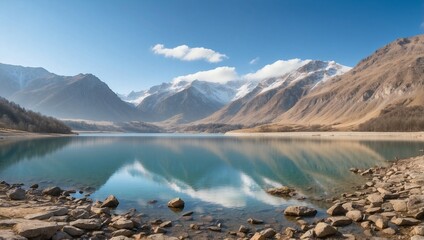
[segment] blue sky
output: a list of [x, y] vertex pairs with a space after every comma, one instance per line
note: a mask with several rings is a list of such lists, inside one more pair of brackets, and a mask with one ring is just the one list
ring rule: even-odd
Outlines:
[[[52, 72], [63, 75], [75, 75], [79, 73], [93, 73], [108, 84], [115, 92], [126, 93], [132, 90], [141, 90], [162, 82], [167, 82], [177, 77], [218, 68], [239, 76], [256, 71], [276, 61], [296, 58], [309, 59], [332, 60], [351, 67], [378, 48], [397, 38], [421, 34], [424, 28], [424, 1], [420, 0], [275, 0], [216, 0], [212, 1], [190, 0], [167, 1], [159, 0], [117, 0], [113, 1], [87, 0], [0, 0], [0, 62], [28, 66], [41, 66]], [[181, 45], [188, 46], [170, 50]]]

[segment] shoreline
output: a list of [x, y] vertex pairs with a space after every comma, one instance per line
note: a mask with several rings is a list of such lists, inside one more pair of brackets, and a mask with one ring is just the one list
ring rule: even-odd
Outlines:
[[237, 137], [264, 137], [287, 138], [316, 139], [343, 140], [365, 140], [388, 141], [396, 141], [400, 140], [417, 141], [424, 141], [424, 132], [334, 132], [269, 132], [244, 132], [233, 131], [225, 133], [226, 136]]
[[76, 136], [79, 134], [75, 132], [69, 134], [49, 133], [35, 133], [17, 130], [9, 129], [0, 129], [0, 141], [10, 140], [23, 139], [47, 138], [56, 137], [67, 137]]
[[295, 222], [298, 227], [293, 228], [281, 225], [277, 228], [258, 219], [248, 219], [244, 222], [239, 222], [240, 229], [230, 229], [225, 222], [214, 222], [204, 223], [194, 219], [198, 217], [196, 212], [182, 212], [179, 220], [156, 219], [154, 215], [148, 217], [132, 209], [122, 214], [114, 213], [113, 208], [119, 204], [118, 199], [112, 196], [102, 202], [92, 200], [86, 197], [76, 199], [70, 195], [75, 192], [52, 188], [40, 190], [33, 186], [25, 191], [21, 190], [21, 185], [11, 185], [4, 182], [0, 182], [0, 238], [20, 239], [37, 237], [41, 239], [65, 239], [69, 238], [114, 239], [167, 239], [171, 240], [204, 238], [211, 239], [251, 239], [255, 240], [300, 238], [305, 239], [319, 237], [332, 237], [348, 239], [360, 239], [376, 237], [383, 237], [387, 239], [422, 239], [424, 235], [424, 225], [421, 225], [424, 218], [424, 156], [399, 160], [386, 167], [376, 167], [368, 169], [350, 169], [350, 171], [360, 175], [367, 179], [366, 183], [333, 198], [325, 217], [314, 218], [317, 211], [311, 207], [289, 206], [281, 214]]

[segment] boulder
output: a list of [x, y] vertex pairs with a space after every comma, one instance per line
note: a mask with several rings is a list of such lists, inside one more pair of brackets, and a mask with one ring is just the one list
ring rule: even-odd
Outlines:
[[73, 217], [75, 219], [86, 219], [90, 217], [90, 213], [87, 211], [83, 209], [76, 208], [76, 209], [71, 210], [69, 213], [69, 215]]
[[424, 240], [424, 236], [416, 235], [414, 236], [413, 236], [409, 239], [412, 240]]
[[172, 237], [161, 234], [152, 234], [154, 235], [150, 235], [146, 238], [149, 240], [180, 240], [176, 237]]
[[352, 220], [350, 218], [343, 216], [335, 216], [337, 217], [332, 217], [328, 218], [330, 221], [332, 226], [344, 226], [348, 225], [352, 223]]
[[259, 219], [249, 218], [247, 221], [248, 223], [253, 224], [263, 224], [264, 222], [264, 221]]
[[272, 228], [267, 228], [263, 230], [259, 233], [266, 238], [271, 238], [275, 236], [276, 235], [276, 231]]
[[244, 233], [248, 233], [249, 232], [249, 228], [245, 227], [247, 226], [242, 225], [240, 226], [238, 231]]
[[62, 192], [62, 191], [59, 187], [55, 186], [56, 187], [50, 187], [43, 190], [42, 193], [45, 195], [54, 196], [59, 197]]
[[424, 236], [424, 226], [422, 225], [414, 227], [411, 233], [413, 234], [411, 235], [417, 235]]
[[132, 229], [134, 226], [133, 222], [130, 220], [122, 218], [121, 218], [117, 220], [112, 223], [111, 226], [117, 229]]
[[8, 199], [15, 200], [24, 200], [26, 196], [26, 194], [25, 190], [24, 190], [20, 188], [15, 188], [10, 190], [5, 194], [10, 198]]
[[300, 239], [313, 239], [314, 237], [314, 231], [315, 230], [311, 229], [307, 231], [302, 235], [301, 235]]
[[16, 233], [11, 230], [7, 229], [0, 229], [0, 239], [11, 240], [27, 240], [27, 238], [16, 234]]
[[337, 232], [336, 228], [333, 227], [326, 223], [320, 222], [315, 226], [314, 231], [315, 235], [319, 238], [323, 238], [326, 237], [331, 236], [337, 233]]
[[63, 231], [67, 233], [73, 237], [78, 237], [82, 236], [85, 232], [85, 231], [76, 227], [67, 225], [63, 227], [62, 231]]
[[259, 232], [257, 232], [249, 239], [252, 240], [266, 240], [266, 237], [261, 235]]
[[343, 208], [342, 204], [336, 204], [334, 205], [327, 210], [327, 213], [332, 216], [345, 215], [346, 211], [347, 212], [345, 208]]
[[376, 194], [372, 194], [368, 195], [367, 199], [371, 204], [372, 206], [377, 207], [381, 206], [381, 205], [384, 201], [381, 195], [382, 194], [374, 193]]
[[81, 229], [88, 230], [99, 230], [102, 224], [100, 220], [98, 219], [78, 219], [78, 220], [71, 222], [70, 221], [70, 225]]
[[394, 210], [398, 212], [406, 212], [407, 210], [407, 205], [406, 201], [402, 200], [391, 200], [390, 202], [392, 205]]
[[52, 240], [69, 240], [73, 239], [70, 235], [64, 232], [59, 231], [57, 232], [56, 232], [52, 238]]
[[165, 221], [159, 225], [159, 227], [166, 228], [173, 226], [172, 225], [172, 221]]
[[304, 206], [290, 206], [285, 209], [284, 214], [287, 216], [314, 216], [317, 214], [317, 210]]
[[53, 216], [54, 216], [53, 212], [41, 212], [37, 213], [31, 214], [25, 216], [24, 218], [30, 220], [43, 220], [48, 219]]
[[362, 211], [357, 210], [353, 210], [351, 211], [350, 211], [346, 213], [346, 217], [347, 217], [356, 222], [358, 222], [362, 221], [363, 217], [363, 216], [361, 212]]
[[126, 229], [122, 229], [115, 231], [112, 233], [112, 237], [116, 237], [121, 236], [130, 237], [134, 234], [133, 231]]
[[110, 208], [115, 208], [119, 205], [119, 201], [118, 200], [114, 195], [111, 195], [109, 196], [105, 199], [101, 205], [101, 208], [107, 207]]
[[390, 221], [393, 223], [399, 226], [409, 226], [416, 225], [420, 223], [421, 223], [421, 221], [413, 218], [394, 218]]
[[60, 227], [57, 223], [34, 220], [35, 221], [32, 221], [22, 222], [15, 225], [13, 229], [16, 233], [22, 236], [27, 238], [48, 239], [52, 238], [55, 233], [59, 230], [61, 226]]
[[171, 200], [168, 203], [168, 207], [173, 208], [184, 208], [185, 204], [185, 202], [180, 198], [175, 198]]

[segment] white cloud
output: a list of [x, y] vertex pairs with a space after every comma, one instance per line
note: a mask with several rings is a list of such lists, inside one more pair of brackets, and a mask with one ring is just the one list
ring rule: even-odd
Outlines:
[[311, 60], [290, 59], [292, 60], [279, 60], [271, 64], [267, 65], [255, 72], [244, 75], [243, 78], [249, 80], [260, 80], [265, 79], [282, 76], [283, 75], [300, 67], [310, 61]]
[[173, 82], [176, 83], [182, 81], [188, 81], [190, 82], [196, 80], [212, 82], [223, 83], [234, 80], [239, 79], [239, 77], [234, 67], [223, 66], [225, 67], [220, 67], [210, 70], [204, 71], [200, 71], [195, 73], [177, 77], [173, 79]]
[[256, 64], [259, 60], [261, 58], [257, 57], [253, 59], [248, 63], [251, 65], [252, 65]]
[[156, 44], [151, 50], [156, 54], [166, 56], [164, 57], [174, 58], [186, 61], [204, 60], [208, 62], [215, 63], [220, 62], [229, 57], [224, 54], [222, 54], [211, 49], [200, 47], [191, 48], [186, 45], [181, 45], [174, 48], [167, 48], [162, 44]]

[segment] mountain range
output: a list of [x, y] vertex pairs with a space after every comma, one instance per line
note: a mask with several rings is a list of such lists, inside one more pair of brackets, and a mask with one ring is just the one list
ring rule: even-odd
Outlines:
[[352, 69], [332, 61], [308, 60], [292, 59], [289, 67], [282, 68], [280, 76], [255, 79], [242, 76], [237, 80], [223, 82], [218, 79], [214, 82], [197, 80], [190, 81], [178, 79], [125, 95], [116, 94], [103, 82], [92, 74], [79, 74], [75, 76], [60, 76], [43, 69], [0, 64], [0, 95], [29, 109], [63, 119], [78, 119], [121, 122], [138, 121], [153, 122], [163, 127], [187, 126], [215, 124], [242, 125], [246, 127], [265, 126], [275, 132], [287, 125], [321, 125], [330, 126], [335, 129], [356, 129], [369, 121], [373, 121], [393, 110], [404, 112], [415, 106], [413, 112], [422, 111], [416, 108], [424, 105], [424, 35], [399, 39], [383, 47], [361, 61]]

